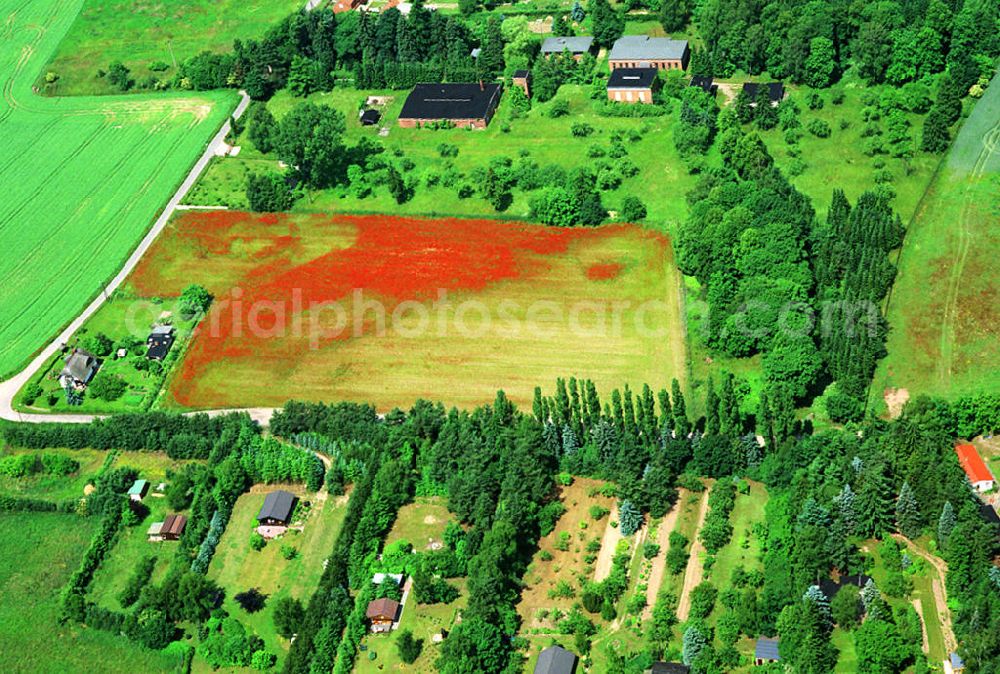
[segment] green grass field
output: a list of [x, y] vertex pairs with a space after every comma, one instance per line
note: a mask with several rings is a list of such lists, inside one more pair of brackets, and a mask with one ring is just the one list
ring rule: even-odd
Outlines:
[[906, 389], [910, 398], [923, 393], [952, 398], [977, 392], [1000, 391], [1000, 331], [996, 252], [1000, 247], [1000, 162], [1000, 77], [996, 77], [966, 119], [908, 229], [898, 262], [899, 272], [889, 300], [888, 318], [892, 327], [887, 344], [888, 356], [879, 366], [872, 389], [872, 402], [877, 404], [888, 388]]
[[1, 456], [26, 453], [62, 454], [80, 463], [80, 469], [71, 475], [59, 476], [43, 473], [22, 478], [15, 478], [7, 476], [0, 476], [0, 493], [19, 497], [34, 498], [56, 502], [84, 496], [84, 489], [88, 482], [101, 467], [107, 452], [87, 449], [76, 450], [56, 449], [34, 450], [7, 450], [0, 452]]
[[6, 189], [0, 204], [0, 243], [5, 253], [0, 263], [0, 375], [13, 372], [100, 292], [102, 285], [115, 274], [228, 113], [236, 94], [230, 92], [181, 96], [44, 99], [33, 94], [31, 84], [77, 14], [83, 0], [0, 0], [0, 16], [6, 17], [0, 44], [0, 78], [4, 82], [0, 114], [0, 136], [5, 140], [0, 155], [0, 182]]
[[40, 674], [95, 671], [95, 663], [100, 663], [100, 671], [109, 674], [130, 674], [138, 670], [145, 672], [170, 672], [180, 665], [180, 657], [175, 653], [146, 650], [119, 636], [70, 623], [59, 624], [59, 592], [79, 563], [98, 524], [97, 518], [83, 518], [72, 515], [49, 513], [0, 514], [0, 537], [8, 543], [0, 547], [0, 638], [4, 644], [0, 651], [0, 670], [7, 672], [29, 672]]
[[[324, 567], [324, 561], [330, 554], [347, 509], [347, 498], [308, 494], [299, 486], [280, 486], [313, 503], [302, 532], [289, 530], [282, 538], [270, 541], [262, 551], [254, 551], [249, 544], [250, 536], [256, 525], [256, 517], [267, 493], [280, 487], [257, 485], [250, 493], [240, 496], [234, 508], [233, 513], [210, 566], [208, 576], [226, 590], [224, 608], [264, 639], [267, 650], [278, 655], [280, 664], [289, 646], [288, 641], [278, 636], [274, 628], [272, 611], [275, 600], [284, 596], [292, 596], [306, 602], [316, 588]], [[250, 615], [236, 603], [232, 596], [255, 587], [268, 597], [265, 609]], [[286, 560], [281, 553], [282, 545], [291, 545], [299, 552], [293, 560]]]
[[[502, 155], [516, 161], [524, 152], [540, 165], [557, 164], [567, 169], [593, 164], [586, 151], [594, 144], [607, 148], [612, 133], [640, 130], [644, 134], [636, 142], [626, 142], [629, 158], [640, 168], [637, 175], [623, 181], [619, 189], [603, 193], [606, 207], [617, 211], [624, 196], [637, 196], [648, 206], [647, 224], [661, 231], [673, 231], [686, 216], [687, 208], [684, 196], [694, 182], [675, 152], [672, 134], [673, 115], [644, 119], [601, 117], [594, 110], [586, 87], [564, 84], [556, 98], [568, 101], [569, 115], [553, 119], [545, 114], [553, 102], [538, 104], [522, 119], [510, 119], [509, 99], [503, 98], [496, 116], [485, 131], [459, 130], [402, 129], [395, 124], [408, 91], [363, 91], [340, 89], [313, 95], [307, 100], [339, 109], [347, 117], [348, 142], [353, 143], [364, 136], [382, 142], [390, 153], [399, 151], [416, 166], [407, 175], [419, 178], [413, 199], [399, 206], [385, 188], [376, 189], [370, 197], [360, 199], [341, 188], [311, 193], [295, 205], [299, 210], [326, 210], [482, 217], [528, 217], [530, 194], [516, 189], [513, 204], [501, 215], [479, 196], [459, 199], [457, 187], [427, 186], [425, 180], [428, 173], [440, 174], [449, 163], [466, 174], [473, 168], [486, 166], [490, 159]], [[243, 135], [240, 155], [215, 160], [190, 195], [189, 202], [200, 205], [223, 205], [245, 209], [245, 175], [249, 171], [277, 170], [276, 157], [260, 155]], [[380, 126], [388, 127], [389, 135], [380, 138], [376, 127], [362, 127], [358, 119], [358, 107], [368, 94], [393, 97], [386, 107]], [[267, 105], [278, 120], [301, 101], [282, 90]], [[595, 130], [589, 137], [574, 137], [569, 128], [575, 123], [589, 123]], [[444, 142], [458, 147], [458, 156], [452, 159], [441, 158], [437, 147]]]
[[748, 571], [761, 569], [761, 540], [753, 532], [754, 523], [764, 523], [764, 509], [767, 503], [768, 495], [764, 485], [752, 481], [750, 494], [737, 493], [734, 508], [730, 516], [733, 531], [732, 540], [716, 554], [715, 562], [710, 571], [710, 579], [714, 586], [721, 592], [732, 587], [731, 579], [733, 571], [741, 567]]
[[[139, 83], [152, 76], [168, 82], [184, 60], [205, 50], [219, 52], [230, 49], [234, 39], [258, 38], [281, 19], [305, 5], [304, 0], [253, 0], [249, 2], [236, 0], [159, 0], [155, 3], [136, 0], [84, 0], [74, 22], [42, 74], [53, 72], [60, 78], [46, 89], [46, 93], [57, 95], [107, 94], [113, 90], [109, 83], [97, 75], [98, 68], [106, 70], [111, 62], [122, 61]], [[155, 71], [149, 67], [158, 63], [167, 68]]]

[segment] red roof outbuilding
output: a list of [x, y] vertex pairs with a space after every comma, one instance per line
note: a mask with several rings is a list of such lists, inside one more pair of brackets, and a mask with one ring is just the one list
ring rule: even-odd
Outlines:
[[974, 484], [978, 482], [990, 482], [994, 481], [994, 477], [977, 451], [974, 445], [970, 444], [958, 444], [955, 448], [958, 458], [963, 469], [971, 482]]

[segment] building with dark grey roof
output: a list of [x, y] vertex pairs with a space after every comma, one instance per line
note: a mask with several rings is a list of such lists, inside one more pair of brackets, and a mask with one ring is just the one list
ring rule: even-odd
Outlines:
[[748, 82], [743, 85], [742, 89], [743, 93], [749, 100], [751, 106], [755, 106], [757, 97], [761, 87], [766, 87], [771, 105], [776, 107], [785, 95], [783, 83], [779, 82], [761, 83], [752, 83]]
[[689, 86], [700, 88], [714, 97], [719, 87], [713, 82], [713, 78], [710, 76], [692, 76]]
[[649, 104], [653, 103], [654, 88], [658, 82], [657, 75], [658, 71], [654, 68], [619, 68], [612, 71], [606, 85], [609, 100], [619, 102], [633, 103], [637, 102]]
[[64, 388], [70, 388], [81, 389], [87, 386], [96, 372], [100, 364], [99, 360], [92, 354], [81, 349], [75, 349], [67, 359], [63, 368], [60, 373], [59, 378], [60, 385]]
[[575, 654], [559, 646], [552, 646], [543, 650], [539, 656], [534, 669], [534, 674], [575, 674], [578, 659]]
[[541, 55], [548, 56], [568, 52], [578, 60], [583, 54], [590, 53], [593, 48], [594, 41], [592, 36], [581, 36], [579, 37], [549, 37], [544, 40], [541, 47]]
[[612, 47], [608, 56], [609, 66], [612, 70], [619, 68], [685, 69], [689, 59], [688, 41], [653, 37], [642, 35], [629, 35], [618, 39]]
[[649, 671], [649, 674], [690, 674], [690, 667], [686, 665], [678, 663], [655, 662]]
[[265, 525], [287, 525], [290, 519], [296, 503], [298, 499], [292, 494], [283, 490], [278, 490], [268, 493], [257, 517], [259, 523]]
[[173, 326], [167, 325], [161, 325], [153, 328], [147, 339], [146, 343], [147, 349], [146, 358], [152, 360], [162, 361], [169, 351], [175, 339]]
[[494, 114], [500, 99], [502, 89], [499, 83], [436, 83], [434, 84], [417, 84], [404, 103], [398, 122], [401, 127], [410, 128], [436, 122], [450, 122], [456, 126], [482, 129], [486, 127]]

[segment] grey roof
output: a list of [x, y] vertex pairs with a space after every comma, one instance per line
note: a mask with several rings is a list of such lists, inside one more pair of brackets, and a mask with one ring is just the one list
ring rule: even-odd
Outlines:
[[98, 363], [96, 357], [89, 353], [83, 350], [77, 349], [67, 359], [64, 367], [61, 372], [61, 375], [68, 376], [76, 380], [87, 383], [93, 375], [97, 368]]
[[564, 50], [574, 54], [587, 52], [591, 49], [593, 42], [593, 37], [587, 36], [581, 36], [579, 37], [552, 37], [544, 39], [541, 49], [541, 53], [548, 54], [562, 53]]
[[559, 646], [552, 646], [543, 650], [539, 656], [534, 670], [534, 674], [574, 674], [577, 663], [577, 656], [574, 654]]
[[278, 490], [268, 493], [257, 517], [258, 520], [271, 519], [275, 519], [281, 521], [286, 521], [290, 518], [296, 499], [295, 495], [283, 490]]
[[153, 327], [149, 335], [171, 335], [174, 331], [174, 327], [171, 325], [158, 325]]
[[963, 661], [957, 653], [953, 652], [949, 654], [949, 661], [953, 669], [958, 670], [963, 669], [965, 665]]
[[755, 648], [755, 658], [767, 660], [780, 660], [779, 647], [779, 640], [762, 637], [757, 640]]
[[143, 495], [148, 488], [148, 482], [143, 479], [137, 479], [130, 488], [127, 493], [130, 495]]
[[609, 60], [682, 60], [687, 50], [688, 42], [684, 40], [675, 40], [667, 38], [658, 38], [640, 35], [621, 37], [615, 42], [609, 54]]

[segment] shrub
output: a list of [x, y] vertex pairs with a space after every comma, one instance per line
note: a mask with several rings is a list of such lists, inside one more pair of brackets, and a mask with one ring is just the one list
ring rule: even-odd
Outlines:
[[546, 111], [546, 115], [551, 118], [557, 118], [565, 116], [569, 114], [569, 103], [564, 99], [557, 99], [551, 102], [551, 103]]
[[589, 509], [589, 514], [591, 518], [595, 521], [599, 521], [605, 517], [610, 513], [610, 510], [602, 506], [598, 505], [592, 505]]
[[589, 124], [585, 122], [576, 122], [571, 125], [571, 134], [575, 137], [586, 137], [590, 135], [594, 132], [594, 128]]
[[290, 545], [285, 544], [281, 546], [280, 551], [283, 558], [287, 560], [293, 560], [298, 556], [298, 552], [296, 548]]
[[402, 630], [397, 637], [396, 643], [400, 659], [407, 664], [412, 664], [419, 658], [423, 644], [423, 640], [414, 638], [412, 631], [408, 630]]
[[110, 402], [119, 399], [124, 393], [127, 388], [127, 384], [123, 378], [118, 375], [101, 372], [90, 385], [88, 390], [95, 398], [104, 400]]
[[651, 559], [657, 556], [660, 552], [660, 547], [657, 543], [645, 542], [643, 546], [642, 552], [645, 559]]
[[632, 196], [628, 196], [623, 199], [620, 216], [623, 221], [632, 223], [639, 222], [646, 217], [647, 211], [644, 203], [639, 198]]
[[267, 544], [267, 540], [260, 534], [255, 531], [251, 534], [250, 539], [250, 546], [253, 550], [258, 551], [263, 550]]
[[43, 393], [41, 386], [36, 382], [32, 382], [26, 386], [22, 394], [22, 403], [29, 406], [33, 405], [37, 398], [41, 397]]
[[831, 133], [831, 129], [829, 125], [825, 120], [815, 119], [809, 122], [807, 128], [810, 133], [820, 138], [825, 138], [829, 137]]
[[818, 110], [824, 108], [824, 101], [818, 92], [812, 92], [809, 96], [807, 100], [807, 106], [812, 110]]
[[840, 105], [844, 102], [845, 98], [845, 91], [837, 89], [839, 90], [834, 90], [831, 94], [831, 103], [834, 105]]

